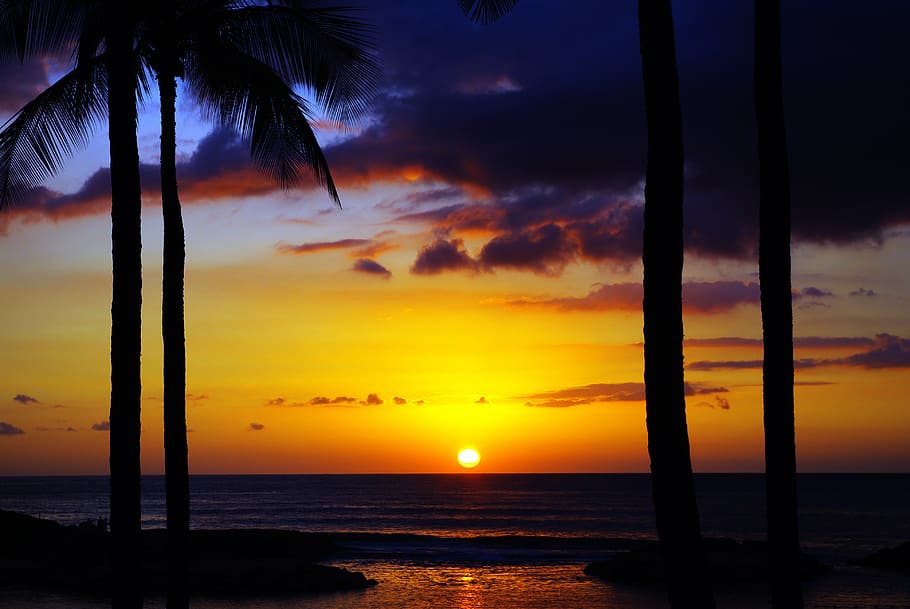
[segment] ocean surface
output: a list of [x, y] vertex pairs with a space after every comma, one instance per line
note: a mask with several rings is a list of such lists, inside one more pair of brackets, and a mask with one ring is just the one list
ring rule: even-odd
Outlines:
[[[662, 591], [608, 584], [582, 574], [582, 566], [639, 540], [656, 538], [648, 475], [525, 475], [472, 473], [451, 475], [192, 476], [192, 528], [274, 528], [339, 533], [344, 550], [327, 563], [363, 572], [381, 583], [366, 591], [314, 597], [244, 599], [195, 599], [193, 609], [302, 609], [406, 607], [477, 609], [545, 608], [646, 609], [666, 606]], [[818, 578], [806, 587], [807, 607], [847, 609], [910, 608], [910, 574], [864, 569], [847, 563], [874, 550], [910, 539], [910, 475], [804, 474], [799, 476], [801, 529], [803, 550], [838, 568], [835, 574]], [[0, 507], [69, 523], [108, 516], [108, 479], [104, 477], [0, 477]], [[756, 474], [703, 474], [695, 477], [705, 536], [759, 539], [764, 537], [764, 478]], [[27, 609], [104, 607], [100, 601], [0, 589], [0, 606]], [[165, 527], [163, 477], [143, 477], [143, 527]], [[745, 609], [769, 606], [763, 590], [718, 589], [718, 606]], [[151, 598], [145, 607], [164, 607], [163, 599]]]

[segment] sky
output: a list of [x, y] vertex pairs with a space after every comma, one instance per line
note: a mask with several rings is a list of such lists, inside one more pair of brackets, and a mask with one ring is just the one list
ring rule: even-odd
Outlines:
[[[347, 126], [314, 117], [343, 205], [339, 210], [314, 182], [285, 192], [249, 165], [249, 147], [233, 134], [213, 127], [181, 87], [178, 97], [178, 171], [187, 235], [186, 311], [189, 450], [192, 473], [456, 472], [458, 450], [473, 446], [482, 456], [477, 472], [647, 472], [648, 464], [642, 380], [641, 237], [646, 139], [634, 2], [522, 0], [511, 14], [491, 26], [470, 23], [453, 0], [357, 1], [373, 27], [383, 76], [368, 118]], [[910, 197], [905, 178], [910, 159], [910, 83], [905, 64], [910, 7], [895, 0], [864, 4], [807, 0], [785, 3], [783, 21], [784, 90], [792, 179], [797, 452], [800, 471], [910, 471], [910, 282]], [[757, 159], [751, 89], [751, 3], [674, 1], [686, 155], [684, 309], [688, 423], [696, 472], [762, 471], [761, 336], [757, 266]], [[111, 271], [107, 128], [99, 124], [95, 138], [52, 179], [0, 213], [0, 474], [102, 474], [107, 472]], [[143, 183], [143, 472], [163, 472], [160, 310], [161, 226], [158, 181], [158, 109], [154, 94], [141, 109], [139, 135]], [[66, 58], [45, 58], [22, 65], [0, 64], [0, 115], [4, 120], [67, 69]]]

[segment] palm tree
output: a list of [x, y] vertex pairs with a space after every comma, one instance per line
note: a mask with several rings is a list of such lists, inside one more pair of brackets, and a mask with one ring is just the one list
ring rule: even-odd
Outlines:
[[801, 608], [803, 604], [800, 576], [800, 555], [797, 504], [794, 399], [793, 321], [791, 287], [789, 173], [783, 104], [781, 59], [780, 0], [755, 0], [755, 97], [760, 169], [760, 217], [759, 264], [764, 352], [763, 359], [763, 410], [764, 414], [769, 565], [772, 603], [775, 608]]
[[[64, 158], [87, 140], [93, 127], [107, 115], [111, 161], [111, 195], [113, 288], [112, 293], [110, 444], [112, 561], [113, 573], [112, 605], [117, 608], [142, 607], [138, 570], [141, 527], [140, 514], [140, 436], [141, 270], [140, 195], [136, 114], [137, 73], [133, 43], [135, 20], [130, 3], [108, 0], [102, 2], [70, 1], [11, 0], [0, 4], [0, 31], [4, 32], [2, 55], [16, 54], [20, 61], [46, 53], [60, 53], [75, 45], [77, 60], [75, 69], [17, 113], [0, 135], [0, 206], [60, 169]], [[103, 42], [105, 55], [96, 54]]]
[[223, 1], [179, 2], [172, 0], [157, 5], [158, 12], [150, 17], [139, 48], [157, 76], [161, 103], [161, 187], [164, 224], [162, 307], [162, 332], [164, 344], [164, 433], [169, 585], [168, 608], [188, 607], [186, 568], [190, 502], [186, 429], [186, 369], [184, 297], [185, 239], [176, 173], [176, 112], [177, 77], [185, 77], [189, 91], [218, 122], [237, 129], [251, 142], [254, 161], [285, 188], [299, 181], [308, 168], [337, 204], [341, 204], [326, 161], [308, 121], [308, 111], [303, 100], [296, 95], [287, 81], [299, 83], [309, 88], [326, 111], [344, 120], [362, 116], [377, 76], [370, 52], [365, 24], [345, 14], [345, 10], [299, 6], [295, 3], [279, 2], [266, 6], [244, 6]]
[[639, 0], [638, 13], [648, 134], [648, 152], [645, 193], [643, 260], [643, 303], [646, 406], [653, 491], [658, 533], [666, 571], [667, 589], [671, 606], [690, 609], [714, 607], [695, 497], [686, 419], [683, 362], [683, 330], [681, 294], [683, 259], [683, 143], [671, 0]]
[[[184, 237], [176, 179], [175, 108], [177, 76], [186, 76], [189, 90], [216, 121], [235, 128], [251, 143], [254, 162], [286, 187], [298, 182], [309, 168], [335, 201], [339, 200], [324, 157], [308, 121], [309, 109], [287, 82], [304, 84], [331, 117], [345, 121], [363, 116], [377, 76], [365, 24], [347, 15], [345, 9], [315, 8], [295, 2], [281, 2], [266, 6], [223, 1], [177, 2], [170, 1], [130, 17], [137, 30], [117, 33], [125, 40], [138, 36], [137, 54], [111, 68], [110, 55], [92, 56], [102, 39], [87, 35], [80, 40], [79, 61], [74, 69], [16, 114], [0, 137], [0, 200], [17, 196], [58, 170], [64, 158], [86, 142], [93, 128], [102, 119], [102, 97], [109, 80], [112, 94], [114, 68], [121, 78], [132, 77], [133, 131], [135, 135], [135, 99], [138, 79], [150, 68], [158, 77], [162, 110], [161, 185], [165, 226], [162, 329], [165, 346], [165, 439], [170, 582], [169, 607], [186, 606], [186, 546], [189, 524], [189, 499], [185, 407], [185, 352], [183, 310]], [[138, 524], [138, 468], [135, 487]], [[133, 157], [138, 181], [138, 152]], [[118, 567], [131, 562], [114, 560]], [[138, 432], [134, 450], [138, 459]]]
[[[648, 134], [648, 157], [646, 174], [643, 248], [644, 286], [643, 304], [646, 406], [653, 493], [659, 541], [664, 562], [669, 601], [672, 607], [688, 609], [714, 608], [714, 604], [696, 502], [686, 419], [683, 363], [682, 278], [683, 256], [683, 149], [680, 106], [672, 13], [670, 0], [638, 0], [638, 15]], [[517, 0], [459, 0], [462, 9], [475, 20], [492, 21], [516, 4]]]

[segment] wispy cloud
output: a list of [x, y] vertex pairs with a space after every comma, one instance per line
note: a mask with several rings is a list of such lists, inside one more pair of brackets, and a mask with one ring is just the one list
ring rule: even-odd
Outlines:
[[[531, 407], [560, 408], [596, 403], [625, 402], [645, 401], [645, 387], [643, 383], [637, 382], [626, 383], [598, 383], [521, 396], [518, 398], [526, 400], [525, 405]], [[710, 395], [729, 392], [726, 387], [697, 383], [685, 383], [685, 396]]]

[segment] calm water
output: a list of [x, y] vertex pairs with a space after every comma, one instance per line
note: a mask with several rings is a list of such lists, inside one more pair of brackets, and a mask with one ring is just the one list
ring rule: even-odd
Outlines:
[[[198, 599], [193, 609], [302, 609], [408, 607], [513, 609], [534, 607], [647, 609], [665, 606], [662, 592], [606, 585], [581, 573], [582, 565], [623, 547], [632, 539], [655, 538], [649, 479], [644, 475], [471, 475], [192, 476], [193, 528], [264, 527], [343, 533], [344, 550], [331, 563], [361, 571], [381, 582], [368, 591], [308, 598], [231, 601]], [[910, 475], [804, 475], [800, 476], [802, 537], [805, 550], [842, 568], [839, 574], [812, 583], [807, 590], [809, 607], [867, 608], [910, 607], [910, 576], [849, 567], [843, 563], [880, 547], [910, 539]], [[107, 515], [107, 477], [0, 478], [0, 509], [16, 510], [69, 523]], [[706, 536], [763, 538], [763, 479], [760, 475], [697, 475], [700, 511]], [[0, 608], [102, 607], [104, 603], [0, 590]], [[164, 527], [163, 478], [146, 476], [143, 483], [144, 527]], [[767, 606], [762, 592], [721, 589], [720, 606], [746, 609]], [[164, 607], [161, 599], [149, 599], [146, 607]]]

